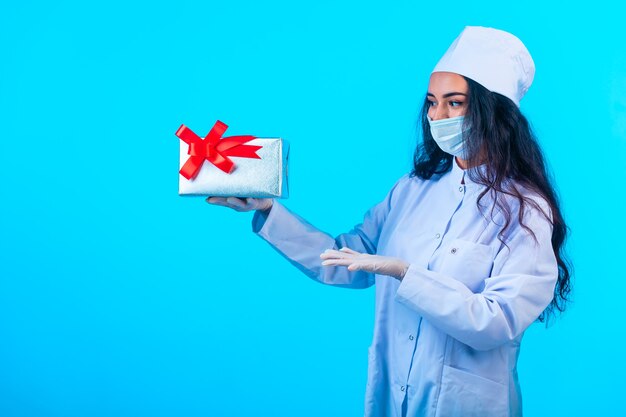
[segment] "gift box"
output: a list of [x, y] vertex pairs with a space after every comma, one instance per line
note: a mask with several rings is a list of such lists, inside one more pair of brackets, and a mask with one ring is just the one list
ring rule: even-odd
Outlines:
[[199, 195], [204, 196], [272, 198], [288, 198], [288, 167], [289, 145], [287, 141], [280, 138], [261, 138], [249, 135], [222, 137], [228, 126], [218, 120], [206, 137], [200, 137], [183, 124], [176, 133], [180, 140], [179, 196]]

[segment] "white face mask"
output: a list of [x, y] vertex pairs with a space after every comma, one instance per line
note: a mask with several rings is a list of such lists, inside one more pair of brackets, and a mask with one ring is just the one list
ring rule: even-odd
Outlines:
[[465, 151], [463, 133], [468, 130], [462, 130], [463, 126], [464, 116], [461, 116], [433, 121], [429, 116], [427, 116], [430, 126], [431, 133], [438, 146], [445, 152], [452, 155], [457, 156], [463, 159], [468, 159]]

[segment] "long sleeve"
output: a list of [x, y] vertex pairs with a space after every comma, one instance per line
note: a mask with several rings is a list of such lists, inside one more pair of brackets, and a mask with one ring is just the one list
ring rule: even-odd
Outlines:
[[379, 235], [391, 206], [393, 194], [400, 181], [398, 181], [382, 201], [367, 211], [361, 223], [356, 225], [352, 230], [334, 237], [329, 234], [319, 230], [276, 200], [268, 214], [256, 212], [252, 220], [252, 229], [256, 233], [309, 277], [322, 283], [341, 287], [354, 288], [365, 288], [374, 284], [374, 275], [363, 271], [349, 271], [344, 267], [322, 266], [319, 255], [326, 249], [338, 249], [346, 246], [359, 252], [376, 253]]
[[475, 293], [454, 277], [411, 264], [396, 293], [396, 300], [416, 311], [432, 324], [461, 342], [479, 350], [489, 350], [516, 338], [534, 321], [550, 303], [558, 275], [557, 261], [551, 244], [552, 224], [537, 210], [531, 209], [525, 223], [535, 232], [537, 243], [518, 223], [512, 228], [509, 239], [495, 257], [491, 276], [485, 279], [483, 291]]

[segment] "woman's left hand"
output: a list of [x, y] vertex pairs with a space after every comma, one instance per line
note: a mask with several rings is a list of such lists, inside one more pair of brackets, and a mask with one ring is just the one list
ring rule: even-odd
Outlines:
[[354, 271], [361, 270], [378, 274], [391, 276], [401, 281], [410, 265], [400, 259], [394, 258], [360, 253], [351, 249], [345, 247], [338, 250], [328, 249], [319, 256], [323, 260], [322, 265], [327, 266], [347, 266], [349, 271]]

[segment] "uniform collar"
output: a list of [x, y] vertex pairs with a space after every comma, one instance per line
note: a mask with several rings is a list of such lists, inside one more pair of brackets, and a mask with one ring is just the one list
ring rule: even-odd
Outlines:
[[463, 180], [466, 176], [466, 171], [459, 166], [456, 161], [456, 157], [452, 157], [452, 171], [451, 169], [450, 174], [451, 186], [456, 187], [462, 185]]
[[[458, 164], [455, 156], [452, 159], [452, 168], [449, 176], [451, 185], [454, 189], [458, 189], [460, 187], [465, 186], [467, 190], [479, 189], [484, 186], [471, 180], [468, 171], [470, 170], [461, 168]], [[477, 167], [480, 172], [484, 173], [487, 167], [487, 164], [483, 164]]]

